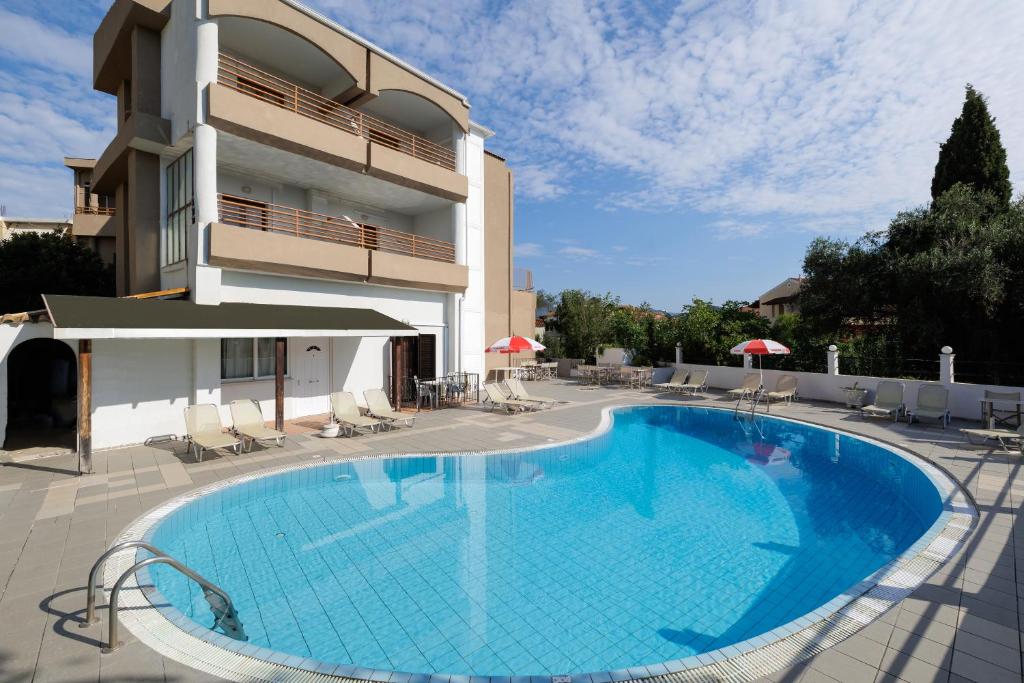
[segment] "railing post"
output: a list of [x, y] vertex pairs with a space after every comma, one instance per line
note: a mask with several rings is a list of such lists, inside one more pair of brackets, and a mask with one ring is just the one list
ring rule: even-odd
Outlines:
[[949, 385], [955, 382], [954, 367], [954, 361], [955, 355], [952, 348], [948, 345], [941, 348], [940, 353], [939, 380], [941, 383]]
[[828, 347], [827, 356], [827, 374], [832, 375], [840, 375], [839, 366], [839, 353], [838, 348], [834, 343]]

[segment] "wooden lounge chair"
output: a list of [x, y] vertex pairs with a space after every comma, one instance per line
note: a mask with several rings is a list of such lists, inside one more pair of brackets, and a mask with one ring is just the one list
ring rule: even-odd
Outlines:
[[[253, 444], [258, 442], [262, 445], [266, 442], [272, 441], [278, 446], [282, 446], [287, 434], [267, 427], [259, 405], [256, 401], [249, 399], [231, 401], [230, 408], [233, 424], [232, 431], [242, 440], [242, 447], [251, 452]], [[248, 448], [245, 447], [248, 439]]]
[[681, 391], [686, 384], [690, 374], [688, 369], [684, 368], [676, 368], [669, 381], [652, 385], [657, 389], [664, 391]]
[[223, 448], [229, 448], [234, 450], [237, 455], [240, 451], [241, 442], [229, 433], [225, 433], [218, 409], [212, 404], [199, 404], [186, 407], [184, 412], [187, 434], [186, 438], [189, 447], [194, 453], [197, 462], [201, 462], [203, 451]]
[[690, 375], [686, 383], [678, 390], [682, 393], [688, 392], [694, 397], [698, 391], [702, 392], [706, 392], [709, 375], [709, 370], [695, 370]]
[[540, 396], [530, 395], [520, 379], [516, 378], [510, 378], [504, 381], [509, 393], [509, 398], [535, 403], [542, 407], [550, 407], [560, 402], [556, 399]]
[[377, 432], [382, 424], [381, 420], [362, 415], [358, 406], [351, 392], [333, 392], [330, 397], [331, 407], [333, 419], [345, 430], [347, 427], [347, 435], [352, 436], [356, 429], [368, 429], [373, 433]]
[[789, 403], [796, 398], [798, 381], [797, 377], [790, 375], [782, 375], [777, 379], [775, 390], [765, 393], [766, 401], [770, 411], [770, 405], [772, 401], [782, 401]]
[[928, 418], [938, 419], [944, 430], [949, 422], [949, 414], [948, 405], [949, 391], [946, 387], [936, 384], [921, 384], [918, 390], [916, 407], [907, 413], [908, 424], [912, 423], [915, 419]]
[[507, 397], [502, 391], [497, 383], [485, 383], [484, 388], [487, 395], [487, 399], [491, 406], [491, 412], [496, 408], [502, 408], [509, 414], [516, 412], [528, 410], [534, 410], [538, 407], [535, 403]]
[[755, 395], [761, 387], [760, 375], [757, 373], [747, 373], [744, 377], [743, 381], [740, 387], [730, 390], [725, 393], [725, 397], [730, 400], [736, 400]]
[[385, 393], [380, 389], [371, 389], [364, 391], [364, 396], [370, 416], [381, 419], [389, 428], [398, 422], [403, 422], [409, 427], [413, 426], [417, 416], [399, 412], [393, 409]]
[[898, 421], [901, 413], [905, 411], [904, 398], [904, 383], [892, 381], [882, 381], [877, 384], [875, 401], [871, 405], [860, 407], [861, 416], [884, 417], [893, 416], [893, 422]]

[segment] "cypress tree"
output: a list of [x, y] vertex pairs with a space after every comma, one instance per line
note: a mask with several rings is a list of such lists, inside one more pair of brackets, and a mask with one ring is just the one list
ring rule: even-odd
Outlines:
[[989, 113], [984, 97], [969, 84], [966, 88], [966, 96], [961, 115], [954, 121], [949, 139], [941, 146], [931, 187], [933, 201], [958, 182], [993, 193], [1001, 207], [1008, 207], [1012, 193], [1006, 161], [1007, 157], [994, 119]]

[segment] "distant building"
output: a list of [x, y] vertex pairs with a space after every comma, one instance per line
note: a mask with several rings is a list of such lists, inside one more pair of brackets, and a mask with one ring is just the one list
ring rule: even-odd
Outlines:
[[762, 294], [751, 308], [757, 311], [759, 315], [773, 322], [784, 313], [800, 313], [799, 297], [803, 279], [799, 277], [791, 277]]
[[56, 230], [63, 231], [69, 228], [70, 224], [66, 219], [54, 218], [28, 218], [0, 216], [0, 241], [5, 240], [16, 234], [23, 233], [35, 233], [40, 234], [52, 232]]

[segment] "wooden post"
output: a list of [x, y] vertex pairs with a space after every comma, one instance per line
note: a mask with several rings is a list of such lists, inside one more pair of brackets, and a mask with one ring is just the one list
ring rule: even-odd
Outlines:
[[78, 437], [79, 474], [89, 474], [93, 472], [91, 445], [91, 361], [92, 347], [91, 340], [81, 339], [78, 343]]
[[275, 430], [284, 431], [284, 379], [285, 357], [285, 338], [278, 337], [275, 341]]

